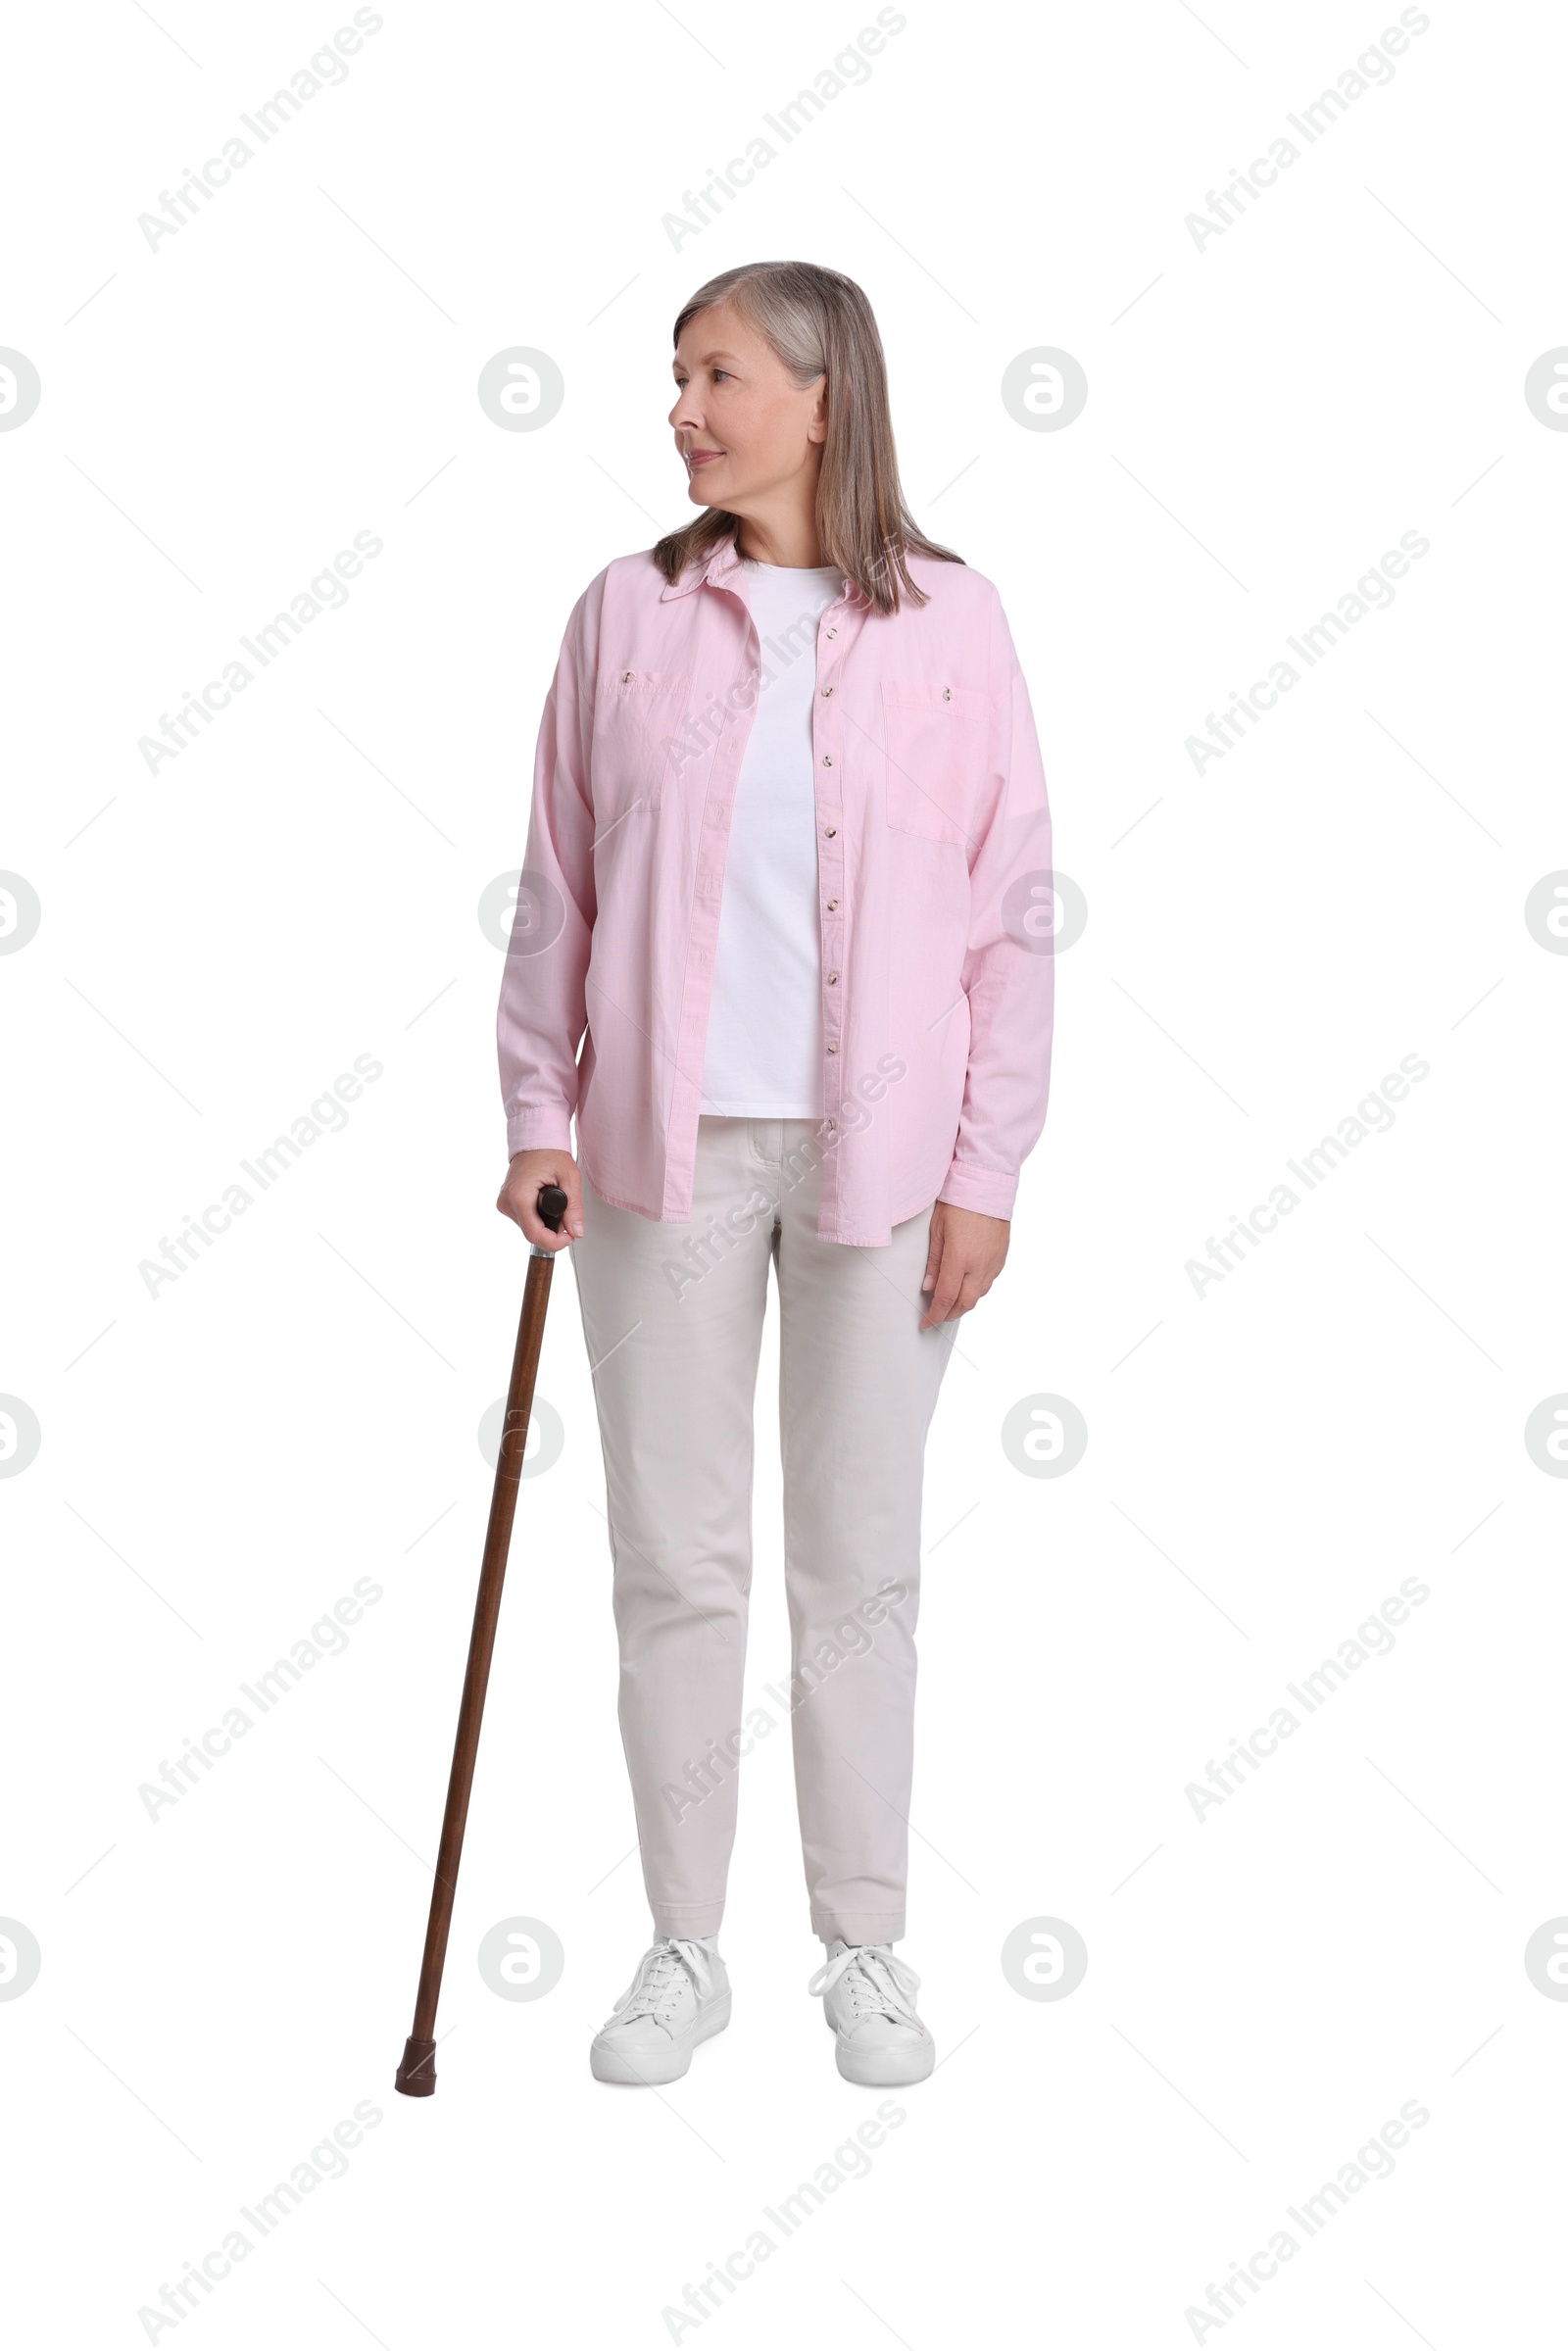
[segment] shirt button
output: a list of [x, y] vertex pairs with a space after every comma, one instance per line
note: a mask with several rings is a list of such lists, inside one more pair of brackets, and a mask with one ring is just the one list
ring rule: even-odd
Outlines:
[[952, 697], [952, 692], [951, 688], [944, 687], [943, 692], [943, 699], [951, 701]]
[[836, 910], [839, 905], [839, 901], [836, 899], [827, 902], [827, 910], [830, 911]]
[[826, 636], [831, 639], [836, 637], [836, 626], [829, 626], [825, 632]]
[[626, 670], [622, 675], [621, 683], [632, 683], [635, 674], [632, 670]]
[[821, 693], [825, 697], [831, 696], [834, 689], [830, 684], [821, 689]]
[[831, 838], [835, 837], [837, 828], [830, 826], [826, 828], [826, 837]]
[[839, 976], [836, 971], [827, 975], [828, 984], [836, 984]]
[[827, 1044], [826, 1050], [829, 1054], [836, 1054], [838, 1050], [836, 1044]]
[[834, 762], [831, 755], [824, 755], [822, 761], [823, 766], [831, 766]]
[[836, 1120], [830, 1117], [826, 1119], [825, 1124], [830, 1131], [836, 1129]]

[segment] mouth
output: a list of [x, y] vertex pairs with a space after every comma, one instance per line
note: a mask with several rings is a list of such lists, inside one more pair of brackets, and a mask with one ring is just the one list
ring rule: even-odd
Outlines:
[[684, 453], [689, 469], [693, 470], [721, 459], [725, 453], [720, 450], [690, 449]]

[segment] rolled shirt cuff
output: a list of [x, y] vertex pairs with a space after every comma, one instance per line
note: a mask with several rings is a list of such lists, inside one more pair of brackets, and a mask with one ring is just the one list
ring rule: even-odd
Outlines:
[[1004, 1220], [1010, 1220], [1018, 1184], [1017, 1173], [1008, 1174], [955, 1158], [937, 1199], [944, 1203]]
[[522, 1151], [543, 1150], [572, 1151], [570, 1111], [560, 1104], [518, 1108], [509, 1115], [507, 1125], [508, 1153], [510, 1157]]

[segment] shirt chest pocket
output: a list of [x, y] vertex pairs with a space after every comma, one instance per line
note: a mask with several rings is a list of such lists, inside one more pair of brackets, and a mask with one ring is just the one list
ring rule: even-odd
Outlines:
[[669, 778], [678, 771], [682, 735], [689, 717], [690, 672], [628, 669], [612, 673], [600, 687], [593, 722], [591, 785], [597, 837], [602, 837], [609, 826], [636, 813], [655, 813], [662, 808]]
[[884, 678], [881, 689], [885, 754], [885, 814], [891, 828], [929, 839], [967, 845], [971, 836], [987, 753], [987, 697], [969, 688]]

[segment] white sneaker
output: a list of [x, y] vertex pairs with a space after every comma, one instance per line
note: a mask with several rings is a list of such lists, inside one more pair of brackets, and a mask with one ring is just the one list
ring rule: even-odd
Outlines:
[[904, 2085], [928, 2078], [935, 2065], [935, 2041], [912, 2006], [920, 1979], [885, 1942], [851, 1946], [839, 1939], [831, 1943], [827, 1960], [808, 1984], [810, 1995], [823, 1997], [824, 2015], [836, 2037], [836, 2062], [841, 2076], [854, 2082], [874, 2086]]
[[715, 1938], [701, 1940], [668, 1936], [654, 1943], [641, 1959], [634, 1979], [590, 2047], [591, 2072], [600, 2081], [619, 2083], [663, 2084], [686, 2074], [696, 2044], [723, 2030], [730, 2020], [731, 1994], [725, 1966], [717, 1951]]

